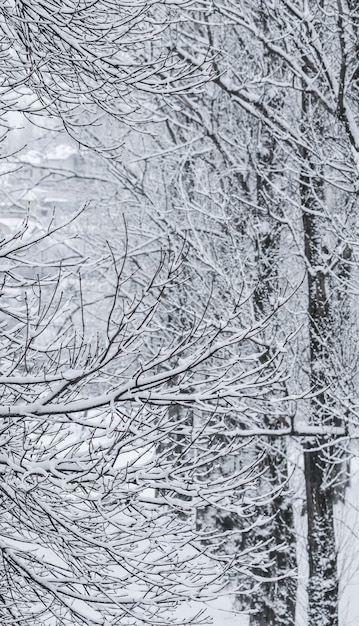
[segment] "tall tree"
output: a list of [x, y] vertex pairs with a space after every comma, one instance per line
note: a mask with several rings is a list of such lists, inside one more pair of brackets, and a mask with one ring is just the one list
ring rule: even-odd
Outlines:
[[[338, 619], [338, 589], [334, 524], [334, 505], [345, 479], [342, 471], [343, 447], [331, 434], [337, 426], [348, 428], [353, 418], [347, 392], [353, 383], [352, 356], [346, 350], [346, 339], [351, 330], [350, 295], [350, 269], [355, 262], [351, 232], [355, 224], [355, 182], [357, 175], [358, 149], [356, 52], [358, 37], [358, 11], [352, 2], [288, 2], [235, 2], [200, 4], [190, 25], [173, 44], [179, 56], [193, 67], [198, 59], [215, 54], [213, 65], [214, 79], [210, 88], [179, 98], [177, 113], [167, 112], [169, 133], [181, 164], [178, 168], [179, 200], [190, 219], [187, 230], [208, 269], [223, 266], [217, 275], [233, 288], [233, 277], [229, 279], [229, 242], [235, 242], [234, 265], [238, 258], [237, 272], [251, 280], [257, 270], [256, 309], [268, 306], [277, 277], [275, 263], [280, 263], [280, 281], [293, 280], [293, 270], [299, 278], [305, 273], [307, 290], [300, 289], [298, 305], [307, 320], [301, 336], [301, 357], [296, 356], [297, 378], [301, 385], [309, 385], [313, 394], [309, 422], [326, 429], [324, 437], [304, 444], [306, 493], [308, 518], [309, 602], [309, 623], [336, 626]], [[260, 619], [280, 624], [278, 609]], [[257, 223], [255, 228], [245, 215], [242, 206], [249, 208]], [[290, 598], [286, 620], [294, 621], [293, 606]], [[257, 147], [251, 142], [251, 128], [257, 128]], [[297, 421], [301, 420], [303, 409], [297, 404]], [[251, 240], [256, 246], [248, 249], [245, 243]], [[232, 207], [241, 206], [240, 215]], [[199, 219], [206, 216], [203, 227]], [[206, 238], [206, 228], [212, 239]]]
[[[187, 239], [199, 260], [202, 274], [212, 278], [218, 316], [240, 290], [253, 290], [252, 315], [258, 319], [272, 309], [286, 278], [279, 274], [283, 212], [273, 190], [274, 185], [282, 185], [281, 161], [284, 157], [281, 145], [276, 146], [273, 137], [261, 120], [254, 120], [240, 109], [222, 84], [209, 86], [200, 93], [179, 98], [177, 111], [167, 110], [166, 131], [157, 142], [161, 170], [167, 172], [164, 187], [170, 186], [171, 198], [161, 189], [157, 202], [162, 208], [166, 197], [166, 206], [160, 214], [166, 228]], [[296, 562], [293, 511], [288, 492], [284, 489], [265, 509], [266, 522], [248, 542], [270, 542], [272, 567], [257, 568], [257, 574], [262, 580], [263, 586], [240, 599], [241, 607], [251, 611], [251, 621], [258, 624], [295, 624], [295, 570]], [[256, 442], [257, 452], [263, 455], [263, 491], [278, 491], [289, 480], [285, 440], [263, 442], [262, 438]], [[212, 49], [225, 51], [234, 58], [240, 52], [236, 29], [210, 24], [211, 20], [203, 18], [202, 26], [196, 25], [197, 41], [207, 41]], [[230, 528], [241, 531], [242, 521], [233, 514], [211, 512], [208, 507], [200, 518], [210, 520], [224, 533]], [[261, 418], [263, 428], [276, 428], [281, 425], [277, 413], [272, 410]], [[270, 358], [273, 336], [269, 339], [264, 333], [261, 339], [262, 359]], [[232, 464], [240, 464], [239, 459], [228, 460], [221, 470], [225, 473]], [[265, 101], [274, 97], [263, 84], [262, 90]], [[235, 543], [231, 537], [225, 550], [236, 551]], [[241, 416], [231, 413], [233, 424], [238, 424]], [[149, 166], [146, 189], [150, 189], [151, 165]], [[156, 148], [148, 151], [152, 162], [156, 157]], [[190, 44], [194, 36], [193, 32], [185, 51], [190, 54]], [[182, 36], [181, 42], [184, 57], [185, 40]], [[269, 63], [262, 51], [262, 61]], [[217, 74], [221, 73], [220, 67], [216, 66]], [[262, 507], [256, 514], [263, 515]], [[275, 96], [277, 106], [280, 99]]]

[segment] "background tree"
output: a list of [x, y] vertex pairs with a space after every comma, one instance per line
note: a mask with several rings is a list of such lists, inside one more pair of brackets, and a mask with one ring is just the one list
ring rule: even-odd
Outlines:
[[[146, 163], [143, 187], [151, 197], [153, 206], [157, 206], [163, 229], [181, 238], [186, 237], [197, 258], [201, 274], [212, 284], [214, 315], [220, 315], [240, 290], [254, 291], [251, 312], [252, 320], [271, 310], [281, 289], [285, 287], [285, 275], [279, 275], [282, 222], [274, 216], [283, 217], [281, 206], [272, 190], [273, 183], [283, 185], [280, 171], [283, 154], [264, 125], [241, 112], [223, 87], [210, 85], [200, 93], [178, 98], [176, 110], [166, 109], [166, 129], [155, 141], [158, 147], [148, 148], [148, 156], [139, 152], [131, 160]], [[264, 585], [240, 599], [241, 607], [251, 611], [253, 623], [295, 623], [295, 582], [294, 573], [296, 563], [292, 505], [286, 491], [272, 500], [266, 511], [266, 523], [256, 529], [257, 535], [246, 541], [270, 541], [272, 567], [258, 568], [257, 573], [261, 578], [276, 579], [276, 584], [269, 582], [265, 594]], [[288, 481], [288, 461], [284, 439], [265, 441], [261, 438], [255, 443], [263, 458], [263, 490], [275, 490]], [[207, 21], [192, 32], [186, 52], [194, 40], [209, 42], [213, 50], [230, 50], [233, 59], [238, 51], [238, 33], [230, 27], [212, 26]], [[242, 522], [235, 515], [219, 514], [206, 508], [200, 522], [215, 523], [224, 534], [228, 528], [236, 528], [240, 532]], [[279, 427], [282, 419], [272, 408], [268, 415], [262, 414], [262, 428]], [[269, 358], [273, 339], [264, 335], [255, 339], [261, 346], [263, 359]], [[228, 458], [222, 468], [224, 473], [242, 461]], [[231, 536], [226, 549], [232, 553], [237, 549]], [[231, 413], [233, 423], [238, 425], [241, 416]], [[158, 185], [162, 172], [163, 186]]]
[[[214, 80], [208, 88], [178, 98], [177, 110], [166, 109], [168, 135], [162, 140], [160, 153], [166, 154], [166, 177], [170, 172], [171, 212], [165, 223], [172, 223], [173, 205], [181, 208], [187, 219], [172, 227], [179, 232], [188, 231], [207, 272], [211, 267], [222, 282], [222, 299], [229, 282], [235, 293], [233, 274], [228, 278], [231, 260], [235, 266], [234, 276], [240, 274], [250, 281], [258, 277], [256, 308], [269, 306], [273, 285], [293, 281], [293, 272], [300, 278], [306, 276], [307, 291], [301, 290], [297, 309], [305, 322], [295, 359], [298, 386], [309, 385], [315, 394], [312, 401], [310, 423], [329, 428], [325, 436], [304, 446], [305, 478], [307, 487], [309, 583], [309, 624], [337, 624], [338, 588], [334, 518], [335, 502], [346, 481], [342, 471], [348, 451], [329, 435], [333, 426], [356, 424], [356, 417], [348, 397], [352, 396], [355, 356], [349, 349], [348, 338], [352, 332], [353, 314], [350, 310], [352, 289], [350, 269], [355, 265], [355, 245], [352, 234], [355, 229], [355, 182], [357, 175], [358, 130], [356, 122], [357, 94], [355, 55], [358, 23], [357, 8], [350, 4], [332, 2], [325, 6], [318, 2], [239, 3], [230, 1], [219, 4], [197, 5], [194, 19], [173, 44], [179, 56], [192, 67], [201, 56], [216, 54], [213, 63]], [[295, 620], [291, 601], [285, 610], [287, 622]], [[276, 624], [281, 619], [277, 605], [270, 615]], [[304, 418], [299, 402], [296, 409], [296, 424]], [[253, 214], [250, 223], [243, 207]], [[271, 605], [270, 594], [275, 590], [270, 586], [267, 608]], [[233, 241], [233, 258], [228, 260]]]

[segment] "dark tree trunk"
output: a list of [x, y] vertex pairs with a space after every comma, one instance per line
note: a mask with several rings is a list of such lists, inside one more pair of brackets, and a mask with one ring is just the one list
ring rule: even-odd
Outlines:
[[[250, 622], [251, 626], [294, 626], [295, 619], [297, 584], [296, 571], [296, 544], [294, 532], [294, 520], [292, 503], [289, 496], [285, 493], [277, 497], [266, 513], [274, 518], [266, 528], [266, 532], [272, 535], [272, 546], [269, 556], [273, 564], [268, 572], [258, 572], [261, 576], [266, 575], [271, 578], [267, 583], [263, 583], [259, 592], [252, 597]], [[270, 457], [269, 472], [274, 489], [288, 479], [286, 455], [287, 451], [283, 440], [273, 444]]]
[[[268, 523], [264, 529], [263, 541], [271, 537], [271, 545], [269, 555], [272, 565], [269, 569], [257, 572], [259, 576], [270, 579], [263, 583], [257, 593], [252, 594], [250, 606], [250, 626], [294, 626], [295, 619], [297, 584], [296, 569], [297, 564], [293, 506], [290, 497], [285, 488], [267, 507]], [[273, 218], [269, 217], [269, 209], [280, 215], [281, 209], [276, 203], [272, 188], [273, 171], [276, 167], [276, 142], [267, 129], [263, 129], [261, 140], [263, 147], [263, 153], [258, 155], [256, 188], [257, 196], [257, 204], [260, 213], [258, 217], [265, 225], [259, 232], [255, 243], [257, 274], [257, 284], [254, 296], [255, 311], [258, 319], [270, 313], [279, 288], [278, 270], [281, 240], [281, 225]], [[268, 448], [264, 463], [267, 469], [265, 479], [273, 490], [288, 484], [288, 472], [287, 443], [283, 438], [276, 441], [260, 441], [259, 446]], [[278, 428], [278, 423], [273, 422], [273, 417], [269, 415], [264, 418], [264, 427]]]
[[[300, 191], [303, 221], [304, 243], [304, 252], [307, 265], [309, 353], [310, 363], [310, 387], [317, 395], [311, 402], [310, 420], [312, 424], [322, 426], [336, 426], [340, 425], [331, 408], [331, 400], [327, 392], [331, 379], [333, 335], [334, 328], [329, 296], [331, 287], [324, 265], [326, 250], [323, 233], [327, 232], [325, 218], [321, 216], [323, 197], [323, 184], [319, 164], [314, 164], [308, 151], [303, 150], [303, 167], [300, 180]], [[333, 507], [336, 499], [335, 481], [329, 480], [331, 468], [331, 447], [336, 442], [331, 442], [329, 437], [320, 437], [306, 444], [304, 452], [304, 466], [306, 490], [308, 528], [307, 535], [309, 570], [308, 595], [308, 626], [338, 626], [338, 586], [337, 563]], [[310, 97], [303, 93], [302, 108], [304, 118], [312, 115]]]
[[328, 489], [325, 484], [325, 469], [322, 454], [319, 448], [321, 443], [327, 442], [316, 441], [316, 447], [307, 445], [304, 455], [304, 466], [306, 486], [308, 526], [308, 556], [309, 564], [308, 605], [308, 626], [338, 626], [338, 595], [337, 554], [335, 537], [333, 507], [334, 502], [333, 489]]

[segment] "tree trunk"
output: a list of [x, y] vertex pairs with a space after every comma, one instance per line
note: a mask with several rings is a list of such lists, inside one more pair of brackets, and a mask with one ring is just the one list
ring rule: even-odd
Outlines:
[[[251, 594], [251, 605], [250, 626], [294, 626], [295, 620], [297, 581], [295, 573], [297, 564], [293, 506], [289, 494], [283, 492], [267, 506], [268, 523], [265, 527], [263, 541], [270, 536], [272, 541], [269, 555], [272, 562], [272, 568], [257, 572], [261, 577], [268, 578], [268, 582], [264, 582], [257, 593]], [[281, 226], [273, 217], [263, 217], [273, 209], [279, 216], [282, 207], [278, 206], [272, 189], [273, 173], [276, 169], [276, 142], [267, 129], [262, 127], [260, 141], [256, 142], [262, 146], [262, 153], [258, 153], [256, 189], [257, 196], [256, 201], [259, 211], [258, 219], [260, 226], [255, 245], [255, 252], [257, 272], [257, 283], [254, 295], [255, 312], [258, 319], [270, 313], [279, 288], [279, 259], [281, 240]], [[288, 457], [286, 440], [280, 438], [275, 442], [268, 440], [261, 441], [259, 445], [263, 450], [263, 444], [268, 450], [263, 462], [267, 469], [264, 480], [268, 481], [273, 491], [288, 483]], [[273, 422], [273, 416], [269, 415], [264, 418], [264, 426], [277, 428], [278, 424]]]
[[[320, 164], [313, 163], [308, 151], [302, 150], [303, 163], [300, 181], [300, 187], [304, 240], [304, 252], [307, 263], [309, 351], [310, 365], [310, 385], [316, 396], [311, 402], [310, 420], [312, 424], [324, 426], [339, 426], [338, 420], [331, 409], [331, 401], [326, 389], [330, 386], [331, 374], [331, 347], [333, 343], [333, 321], [329, 298], [330, 288], [328, 275], [325, 271], [323, 259], [327, 250], [322, 236], [326, 231], [325, 217], [321, 215], [321, 203], [324, 202], [323, 181], [320, 170]], [[307, 536], [309, 571], [308, 594], [308, 626], [338, 626], [338, 590], [337, 557], [333, 509], [336, 496], [335, 482], [328, 479], [331, 473], [330, 436], [318, 438], [306, 444], [304, 452], [304, 465], [307, 507]], [[304, 118], [312, 116], [310, 96], [303, 92], [302, 109]]]
[[308, 526], [308, 556], [309, 564], [308, 605], [308, 626], [338, 626], [338, 591], [337, 554], [335, 538], [333, 506], [334, 502], [333, 489], [326, 488], [322, 454], [319, 448], [321, 442], [317, 441], [314, 446], [307, 445], [304, 455], [304, 466], [306, 486]]
[[[273, 517], [272, 522], [265, 527], [266, 532], [271, 534], [274, 540], [272, 549], [269, 554], [273, 564], [270, 570], [266, 572], [270, 580], [262, 585], [259, 592], [252, 596], [250, 622], [250, 626], [294, 626], [296, 605], [297, 580], [294, 574], [296, 567], [296, 544], [294, 532], [294, 522], [293, 509], [289, 495], [284, 493], [277, 497], [270, 507], [268, 505], [268, 515]], [[287, 452], [285, 444], [282, 440], [272, 445], [269, 469], [271, 480], [274, 488], [281, 484], [288, 478], [286, 456]], [[261, 576], [265, 575], [265, 572], [258, 572]]]

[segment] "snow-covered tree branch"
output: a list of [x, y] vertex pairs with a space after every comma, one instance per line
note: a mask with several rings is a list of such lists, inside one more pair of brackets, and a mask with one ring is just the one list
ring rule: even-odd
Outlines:
[[[242, 571], [248, 579], [256, 563], [265, 563], [267, 554], [265, 541], [228, 557], [214, 550], [221, 539], [214, 528], [197, 527], [196, 512], [207, 506], [235, 512], [243, 519], [242, 534], [261, 521], [253, 517], [254, 505], [259, 507], [275, 494], [254, 495], [259, 473], [255, 457], [226, 475], [207, 481], [208, 468], [248, 447], [237, 433], [229, 433], [225, 446], [220, 436], [227, 432], [229, 412], [241, 413], [241, 425], [254, 437], [262, 408], [275, 400], [275, 391], [283, 377], [281, 362], [284, 346], [265, 363], [253, 340], [271, 321], [271, 317], [243, 329], [240, 322], [240, 306], [218, 325], [204, 315], [194, 316], [189, 332], [162, 326], [162, 316], [181, 277], [181, 258], [169, 250], [159, 255], [155, 272], [131, 266], [131, 252], [127, 245], [117, 253], [112, 246], [102, 259], [83, 258], [70, 231], [52, 224], [42, 233], [30, 221], [9, 235], [1, 244], [2, 271], [1, 312], [1, 429], [2, 521], [0, 526], [2, 620], [20, 624], [59, 623], [138, 624], [185, 623], [174, 609], [184, 601], [214, 598], [226, 588], [225, 571]], [[108, 268], [101, 301], [94, 297], [102, 267]], [[170, 408], [181, 406], [181, 418], [174, 420]]]

